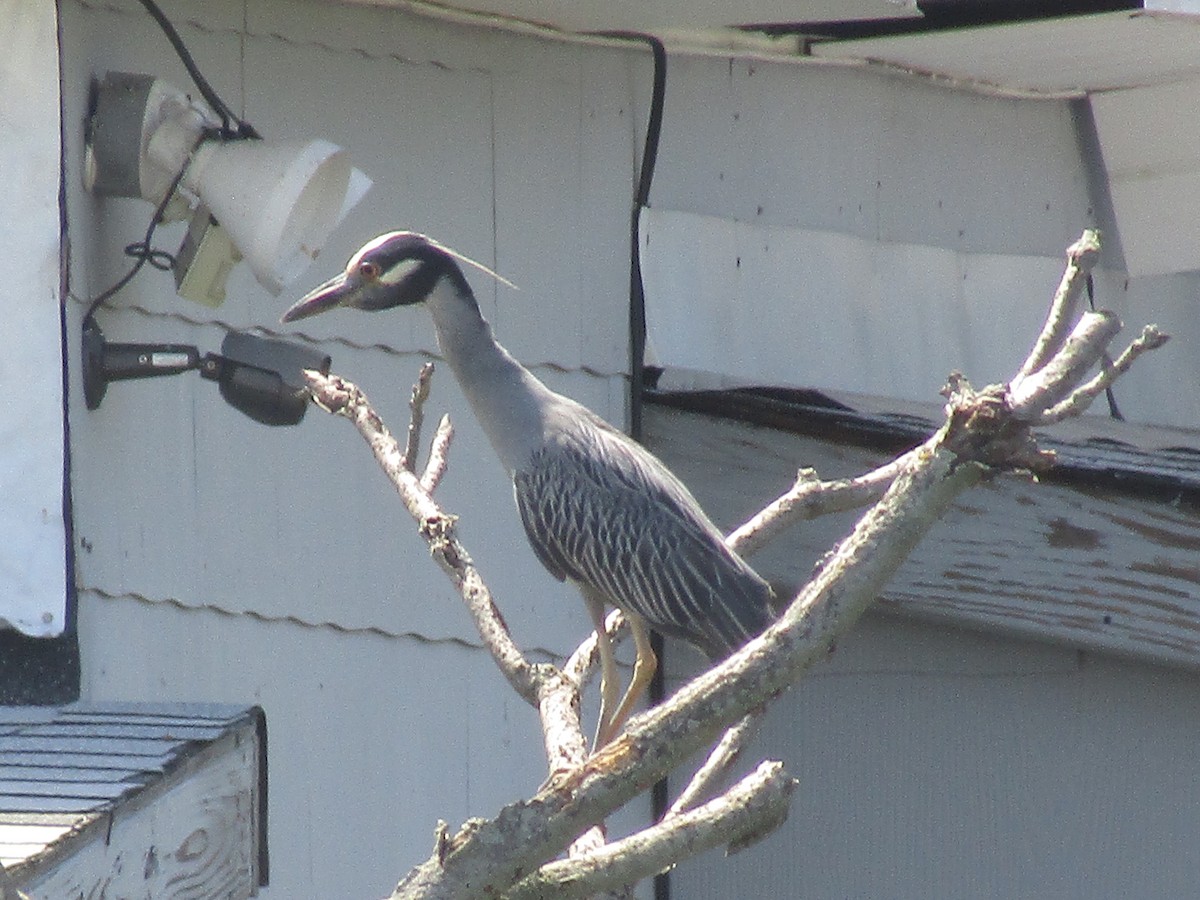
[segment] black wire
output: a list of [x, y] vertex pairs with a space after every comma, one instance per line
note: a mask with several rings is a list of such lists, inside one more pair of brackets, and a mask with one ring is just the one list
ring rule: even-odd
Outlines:
[[[1125, 421], [1124, 417], [1118, 408], [1113, 388], [1110, 384], [1105, 390], [1107, 403], [1109, 408], [1110, 418], [1119, 421]], [[1090, 307], [1093, 312], [1096, 310], [1093, 278], [1090, 272], [1086, 280], [1086, 289]], [[1106, 353], [1104, 358], [1107, 365], [1111, 365], [1111, 360]]]
[[[197, 143], [214, 138], [222, 140], [257, 139], [261, 136], [254, 127], [234, 114], [207, 81], [176, 29], [153, 0], [140, 0], [143, 7], [159, 26], [205, 101], [222, 122], [220, 132], [215, 134], [209, 130], [204, 131]], [[130, 283], [146, 264], [161, 271], [169, 271], [174, 265], [175, 259], [170, 253], [152, 246], [153, 236], [167, 205], [175, 193], [187, 168], [186, 164], [175, 176], [155, 210], [142, 241], [126, 245], [123, 254], [136, 260], [129, 270], [115, 283], [90, 301], [85, 319], [90, 318], [98, 307]]]
[[607, 32], [592, 32], [595, 36], [648, 43], [652, 52], [654, 66], [651, 102], [639, 175], [633, 199], [630, 228], [630, 252], [631, 256], [629, 328], [630, 338], [630, 413], [629, 434], [636, 440], [641, 440], [643, 427], [643, 395], [646, 383], [645, 370], [646, 323], [644, 288], [641, 269], [639, 232], [638, 228], [641, 210], [649, 205], [649, 197], [657, 161], [665, 99], [667, 56], [663, 42], [655, 36], [636, 32], [611, 31]]
[[644, 286], [641, 267], [639, 231], [640, 211], [649, 205], [649, 196], [655, 170], [660, 139], [665, 93], [667, 59], [663, 42], [657, 38], [648, 36], [644, 39], [650, 44], [654, 59], [653, 89], [639, 179], [631, 217], [631, 273], [630, 296], [631, 374], [631, 431], [634, 438], [641, 441], [643, 425], [643, 396], [645, 388], [645, 348], [647, 335]]
[[647, 129], [639, 181], [635, 197], [635, 204], [639, 209], [649, 205], [649, 196], [657, 161], [665, 99], [665, 92], [667, 69], [667, 58], [665, 48], [661, 40], [654, 36], [645, 35], [639, 36], [651, 46], [654, 62], [652, 101], [647, 123]]
[[[643, 435], [643, 396], [646, 384], [645, 359], [646, 333], [645, 298], [640, 255], [639, 224], [641, 211], [649, 205], [649, 197], [658, 156], [665, 99], [667, 56], [661, 39], [651, 35], [633, 32], [596, 32], [597, 36], [644, 42], [650, 46], [654, 63], [651, 105], [649, 112], [639, 175], [632, 203], [630, 226], [630, 296], [629, 319], [630, 351], [630, 436], [641, 442]], [[650, 703], [659, 704], [665, 696], [664, 641], [660, 633], [654, 630], [651, 634], [651, 646], [659, 661], [649, 687]], [[667, 811], [670, 799], [668, 778], [664, 777], [656, 782], [651, 789], [652, 816], [654, 821], [659, 821]], [[654, 900], [670, 900], [669, 872], [656, 874], [654, 881]]]
[[152, 267], [163, 271], [170, 270], [174, 264], [174, 257], [166, 251], [153, 248], [152, 240], [167, 205], [175, 193], [187, 168], [186, 164], [176, 175], [155, 210], [142, 241], [127, 245], [124, 249], [125, 255], [133, 258], [135, 262], [127, 272], [111, 286], [91, 300], [85, 315], [85, 321], [91, 317], [100, 304], [109, 299], [127, 285], [141, 270], [148, 262]]
[[[139, 0], [147, 12], [155, 20], [172, 46], [204, 100], [222, 120], [222, 139], [260, 138], [259, 134], [249, 123], [242, 120], [232, 112], [211, 86], [200, 70], [177, 31], [153, 0]], [[231, 122], [236, 123], [236, 127], [231, 127]]]

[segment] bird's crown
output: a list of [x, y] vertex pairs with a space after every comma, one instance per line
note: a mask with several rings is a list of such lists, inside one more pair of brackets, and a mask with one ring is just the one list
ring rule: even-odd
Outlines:
[[284, 313], [282, 321], [291, 322], [337, 307], [347, 307], [374, 311], [423, 302], [441, 278], [449, 277], [465, 295], [470, 296], [470, 290], [460, 268], [461, 263], [477, 268], [509, 286], [509, 282], [489, 268], [420, 233], [408, 231], [394, 231], [382, 234], [367, 243], [351, 256], [344, 270], [308, 293]]

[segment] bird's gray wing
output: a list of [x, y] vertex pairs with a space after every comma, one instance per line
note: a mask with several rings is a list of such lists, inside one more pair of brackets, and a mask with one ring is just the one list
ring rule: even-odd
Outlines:
[[525, 467], [513, 474], [516, 501], [528, 539], [540, 561], [556, 578], [567, 578], [599, 592], [617, 606], [641, 615], [652, 627], [694, 643], [712, 657], [723, 657], [767, 626], [771, 618], [771, 588], [725, 545], [722, 537], [687, 490], [655, 457], [599, 420], [583, 419], [551, 436]]

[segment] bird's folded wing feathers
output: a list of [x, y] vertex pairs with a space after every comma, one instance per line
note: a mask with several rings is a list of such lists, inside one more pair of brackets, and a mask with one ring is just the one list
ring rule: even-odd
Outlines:
[[723, 657], [763, 629], [770, 622], [770, 587], [724, 544], [723, 539], [684, 486], [649, 453], [606, 426], [584, 421], [578, 427], [554, 433], [514, 477], [516, 502], [531, 545], [542, 564], [559, 579], [567, 578], [599, 591], [617, 606], [640, 615], [653, 627], [696, 644], [711, 657]]

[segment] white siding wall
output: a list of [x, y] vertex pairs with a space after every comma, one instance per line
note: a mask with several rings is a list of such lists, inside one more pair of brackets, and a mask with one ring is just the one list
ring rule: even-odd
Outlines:
[[5, 347], [0, 363], [0, 495], [0, 617], [5, 625], [33, 635], [58, 635], [66, 625], [65, 533], [62, 504], [64, 473], [60, 320], [61, 225], [58, 205], [60, 145], [57, 34], [55, 7], [35, 0], [0, 0], [0, 206], [5, 212], [0, 224], [0, 282], [6, 290], [0, 328]]
[[[995, 98], [888, 73], [797, 64], [672, 58], [664, 136], [651, 208], [642, 221], [651, 341], [661, 360], [735, 381], [814, 386], [929, 402], [953, 367], [980, 384], [1006, 377], [1026, 352], [1061, 273], [1062, 250], [1089, 224], [1112, 230], [1106, 197], [1092, 189], [1097, 161], [1085, 155], [1069, 103]], [[673, 892], [689, 899], [739, 897], [878, 898], [1182, 897], [1196, 893], [1200, 792], [1191, 754], [1197, 710], [1194, 676], [878, 617], [845, 638], [832, 660], [778, 702], [747, 764], [778, 756], [801, 781], [783, 832], [730, 860], [715, 852], [673, 871]], [[1177, 339], [1116, 388], [1123, 412], [1135, 421], [1200, 428], [1195, 301], [1200, 282], [1196, 274], [1125, 281], [1115, 245], [1097, 282], [1098, 303], [1115, 307], [1132, 326], [1156, 320]], [[731, 526], [786, 486], [800, 459], [780, 462], [780, 483], [758, 493], [734, 452], [728, 452], [728, 491], [693, 479], [698, 496]], [[753, 561], [766, 572], [804, 573], [806, 555], [785, 539]], [[691, 441], [656, 443], [655, 417], [649, 419], [650, 444], [684, 472], [699, 454]], [[1016, 543], [1041, 540], [1034, 515], [1018, 505], [1010, 521]], [[797, 529], [836, 540], [847, 525], [821, 521]], [[668, 656], [673, 676], [687, 670], [688, 654]], [[1170, 590], [1193, 590], [1185, 575]], [[718, 429], [698, 439], [722, 441]]]
[[[270, 723], [272, 889], [279, 898], [377, 896], [431, 847], [433, 821], [486, 814], [540, 782], [535, 719], [494, 676], [464, 617], [350, 426], [314, 412], [300, 428], [272, 431], [238, 416], [197, 376], [113, 385], [101, 411], [85, 412], [72, 359], [72, 426], [84, 691], [89, 698], [261, 701]], [[656, 215], [688, 215], [784, 240], [744, 282], [771, 295], [692, 293], [659, 281], [650, 304], [693, 302], [659, 338], [682, 334], [685, 348], [715, 315], [729, 328], [702, 367], [735, 378], [754, 378], [791, 352], [822, 361], [793, 380], [852, 390], [884, 383], [901, 395], [931, 400], [952, 361], [978, 379], [1002, 376], [1052, 289], [1061, 248], [1095, 217], [1068, 105], [990, 99], [872, 72], [674, 56], [668, 81], [666, 130], [653, 199]], [[781, 704], [759, 746], [784, 755], [803, 780], [788, 830], [729, 863], [709, 857], [676, 873], [676, 897], [1182, 896], [1195, 870], [1200, 793], [1187, 765], [1195, 694], [1185, 677], [1079, 659], [1076, 654], [874, 621], [848, 639], [830, 665]], [[279, 1], [178, 3], [166, 7], [216, 87], [270, 138], [320, 134], [346, 146], [377, 184], [311, 271], [312, 282], [332, 272], [364, 239], [393, 226], [426, 230], [520, 283], [519, 293], [474, 280], [503, 341], [553, 383], [617, 421], [624, 417], [628, 207], [651, 67], [644, 51], [591, 48], [434, 23], [391, 10]], [[140, 236], [150, 209], [133, 201], [97, 203], [79, 190], [80, 135], [88, 74], [114, 68], [187, 79], [138, 5], [63, 2], [63, 33], [72, 288], [77, 302], [103, 288], [124, 269], [119, 248]], [[523, 645], [562, 653], [584, 632], [579, 601], [540, 570], [525, 546], [503, 477], [448, 374], [437, 375], [431, 411], [450, 410], [460, 433], [442, 494]], [[99, 317], [111, 340], [183, 341], [216, 351], [228, 326], [273, 325], [294, 294], [270, 299], [240, 270], [216, 313], [176, 299], [168, 276], [146, 272]], [[417, 310], [374, 316], [335, 313], [303, 324], [398, 428], [404, 423], [408, 386], [433, 343], [427, 319]], [[1190, 354], [1177, 352], [1128, 382], [1126, 412], [1139, 419], [1197, 424]], [[1154, 318], [1184, 336], [1196, 329], [1185, 305], [1195, 278], [1134, 282], [1122, 299], [1135, 321]], [[718, 227], [702, 243], [701, 264], [732, 266]], [[1101, 281], [1106, 303], [1124, 288], [1117, 274]], [[83, 304], [68, 308], [72, 354]], [[810, 346], [817, 321], [842, 324]], [[979, 332], [996, 313], [1003, 341]], [[824, 256], [813, 249], [849, 241], [850, 251]], [[176, 246], [179, 230], [163, 229], [159, 244]]]
[[1106, 252], [1097, 281], [1097, 303], [1118, 311], [1131, 327], [1155, 320], [1176, 337], [1170, 347], [1131, 374], [1116, 390], [1123, 412], [1131, 421], [1200, 428], [1200, 396], [1177, 386], [1200, 382], [1200, 361], [1188, 348], [1200, 340], [1200, 321], [1193, 313], [1200, 275], [1126, 278], [1098, 155], [1078, 106], [1064, 100], [1003, 99], [911, 76], [825, 64], [673, 58], [660, 159], [643, 234], [651, 344], [660, 362], [751, 382], [822, 387], [932, 402], [949, 371], [958, 368], [979, 385], [1007, 377], [1034, 337], [1062, 271], [1063, 252], [1085, 227], [1097, 225], [1107, 233]]
[[888, 900], [921, 897], [982, 900], [1119, 900], [1132, 897], [1168, 900], [1194, 896], [1200, 857], [1200, 778], [1193, 763], [1199, 700], [1192, 674], [1117, 663], [1081, 653], [871, 616], [841, 641], [831, 658], [773, 707], [745, 764], [780, 757], [799, 782], [786, 825], [766, 842], [727, 859], [717, 851], [681, 866], [672, 875], [673, 896], [692, 900], [742, 897], [820, 900]]
[[[272, 897], [377, 897], [431, 850], [434, 822], [495, 813], [502, 803], [533, 791], [544, 776], [535, 713], [516, 700], [481, 649], [466, 615], [351, 425], [313, 410], [299, 428], [269, 430], [224, 405], [214, 385], [194, 375], [112, 385], [100, 411], [85, 411], [73, 357], [71, 406], [84, 694], [90, 698], [261, 701], [270, 729]], [[626, 405], [629, 220], [641, 95], [651, 69], [644, 49], [598, 49], [441, 24], [394, 11], [285, 1], [246, 4], [216, 0], [200, 4], [180, 1], [165, 8], [217, 90], [267, 137], [323, 136], [345, 146], [376, 186], [337, 233], [302, 285], [273, 299], [240, 267], [230, 280], [228, 303], [213, 312], [175, 297], [171, 277], [148, 269], [97, 316], [110, 341], [182, 341], [215, 352], [230, 326], [282, 331], [277, 318], [301, 290], [334, 272], [365, 239], [395, 227], [420, 229], [493, 266], [521, 286], [517, 292], [472, 279], [501, 339], [549, 381], [620, 425]], [[152, 209], [138, 200], [96, 201], [80, 188], [81, 138], [89, 75], [111, 69], [154, 73], [192, 89], [162, 36], [137, 3], [101, 4], [63, 3], [64, 85], [71, 245], [70, 351], [75, 355], [84, 302], [123, 272], [122, 246], [141, 237]], [[562, 655], [586, 635], [586, 619], [576, 593], [545, 575], [526, 545], [505, 478], [446, 369], [436, 374], [428, 421], [449, 410], [459, 432], [441, 493], [522, 646]], [[436, 349], [426, 313], [416, 309], [374, 316], [342, 312], [304, 324], [303, 333], [321, 341], [339, 373], [360, 382], [396, 431], [404, 431], [409, 388], [421, 362]], [[156, 244], [173, 250], [183, 235], [178, 226], [161, 229]]]

